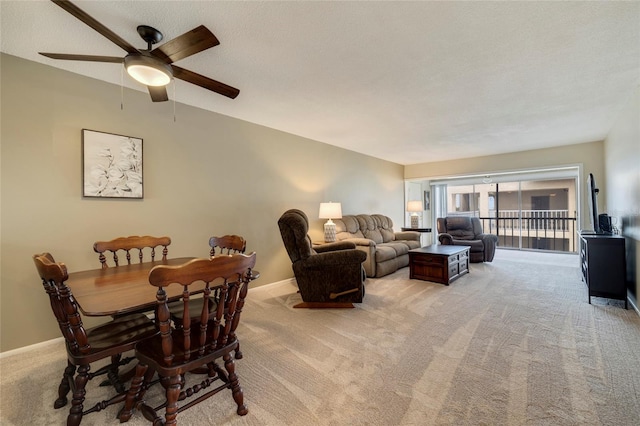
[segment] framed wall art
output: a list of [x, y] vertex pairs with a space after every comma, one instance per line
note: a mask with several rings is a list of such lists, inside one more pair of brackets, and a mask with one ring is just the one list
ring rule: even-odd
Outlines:
[[102, 132], [98, 131], [82, 129], [83, 184], [83, 197], [114, 198], [122, 198], [143, 199], [143, 140], [139, 138]]
[[425, 189], [424, 193], [424, 197], [423, 199], [424, 203], [424, 207], [423, 205], [425, 211], [428, 210], [430, 210], [430, 191], [426, 191]]

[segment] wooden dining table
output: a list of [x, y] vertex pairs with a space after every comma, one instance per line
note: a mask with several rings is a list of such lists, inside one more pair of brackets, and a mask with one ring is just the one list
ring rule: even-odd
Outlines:
[[[81, 312], [88, 316], [98, 316], [119, 315], [146, 310], [153, 310], [156, 305], [156, 293], [158, 289], [149, 283], [149, 273], [153, 267], [160, 265], [181, 265], [196, 257], [178, 257], [178, 258], [110, 267], [70, 273], [66, 284], [71, 290]], [[169, 286], [165, 290], [170, 301], [179, 298], [182, 292], [182, 286]]]
[[[148, 277], [152, 268], [159, 265], [182, 265], [195, 257], [182, 257], [163, 260], [122, 265], [116, 267], [100, 268], [70, 273], [66, 284], [70, 289], [82, 313], [87, 316], [110, 316], [155, 309], [156, 303], [157, 288], [150, 284]], [[169, 300], [176, 300], [181, 296], [182, 286], [170, 286], [165, 289]]]
[[[149, 282], [149, 273], [153, 267], [160, 265], [177, 266], [185, 263], [197, 257], [182, 257], [141, 263], [135, 263], [113, 267], [95, 269], [70, 273], [66, 284], [70, 289], [82, 313], [87, 316], [111, 316], [156, 309], [156, 301], [157, 287], [152, 286]], [[164, 287], [169, 301], [178, 300], [182, 294], [182, 286], [178, 285]], [[191, 287], [192, 295], [204, 290], [204, 283], [194, 283]], [[260, 273], [256, 271], [251, 271], [250, 280], [258, 279]]]

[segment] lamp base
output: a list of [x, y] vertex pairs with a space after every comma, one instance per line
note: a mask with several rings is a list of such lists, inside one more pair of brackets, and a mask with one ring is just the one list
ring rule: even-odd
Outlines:
[[419, 228], [419, 217], [416, 215], [412, 215], [411, 218], [411, 228]]
[[324, 241], [328, 243], [331, 242], [335, 242], [336, 240], [336, 229], [335, 222], [334, 224], [331, 220], [324, 224]]

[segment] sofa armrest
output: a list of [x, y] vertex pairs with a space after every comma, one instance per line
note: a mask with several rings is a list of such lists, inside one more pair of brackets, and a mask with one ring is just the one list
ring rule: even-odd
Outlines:
[[351, 242], [358, 246], [373, 247], [374, 249], [376, 245], [375, 241], [365, 238], [349, 238], [341, 241], [344, 242]]
[[454, 245], [452, 235], [451, 235], [447, 233], [441, 233], [438, 235], [438, 239], [442, 245]]
[[396, 232], [395, 234], [396, 240], [407, 240], [420, 241], [421, 239], [420, 237], [420, 233], [415, 231], [404, 231], [400, 232]]
[[356, 249], [356, 244], [352, 242], [348, 241], [341, 241], [315, 246], [312, 248], [318, 253], [323, 253], [333, 251], [338, 251], [352, 249]]

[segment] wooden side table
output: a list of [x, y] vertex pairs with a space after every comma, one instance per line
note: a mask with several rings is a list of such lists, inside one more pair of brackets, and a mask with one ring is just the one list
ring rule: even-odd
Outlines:
[[433, 245], [411, 250], [409, 252], [410, 279], [418, 279], [440, 283], [448, 285], [456, 279], [469, 272], [469, 252], [470, 248], [467, 246], [443, 245], [435, 244]]
[[429, 228], [417, 228], [405, 227], [401, 227], [401, 230], [404, 231], [413, 231], [423, 233], [431, 233], [433, 229]]

